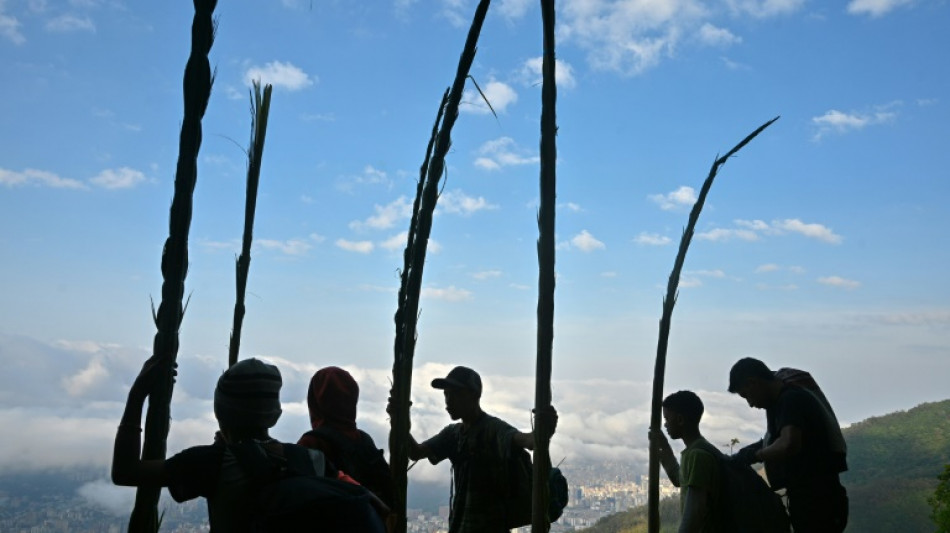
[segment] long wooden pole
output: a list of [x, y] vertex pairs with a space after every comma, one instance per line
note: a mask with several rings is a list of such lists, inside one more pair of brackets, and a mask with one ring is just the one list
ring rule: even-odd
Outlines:
[[271, 83], [265, 86], [262, 93], [259, 80], [254, 80], [252, 91], [252, 125], [248, 153], [248, 164], [246, 186], [245, 217], [241, 253], [236, 261], [236, 299], [234, 309], [232, 331], [229, 344], [229, 368], [237, 362], [240, 348], [242, 327], [245, 314], [245, 296], [251, 258], [251, 248], [253, 240], [253, 229], [255, 217], [261, 166], [267, 127], [272, 89]]
[[[142, 460], [164, 459], [170, 423], [170, 406], [174, 384], [173, 371], [179, 348], [179, 330], [183, 314], [184, 285], [188, 266], [188, 241], [193, 205], [193, 194], [197, 179], [197, 158], [202, 138], [201, 120], [207, 108], [213, 80], [213, 75], [208, 59], [214, 36], [213, 12], [216, 6], [216, 0], [194, 0], [195, 13], [193, 18], [191, 52], [185, 69], [183, 82], [184, 102], [184, 115], [180, 134], [179, 151], [172, 204], [170, 209], [169, 234], [163, 249], [161, 268], [163, 278], [161, 303], [154, 317], [157, 329], [153, 344], [153, 353], [162, 357], [165, 379], [150, 392], [145, 427]], [[159, 521], [157, 508], [160, 494], [159, 487], [139, 487], [127, 530], [131, 533], [155, 532], [158, 528]]]
[[[663, 310], [659, 325], [659, 333], [653, 383], [650, 428], [652, 432], [661, 430], [661, 412], [666, 359], [672, 313], [677, 297], [677, 290], [681, 272], [696, 224], [710, 189], [719, 169], [728, 159], [779, 118], [775, 117], [756, 129], [728, 152], [714, 161], [707, 177], [702, 186], [696, 202], [691, 210], [687, 225], [682, 235], [677, 255], [668, 282], [667, 291], [663, 301]], [[659, 533], [660, 528], [659, 513], [659, 455], [656, 442], [651, 439], [649, 451], [648, 480], [648, 533]]]
[[[540, 205], [538, 215], [539, 236], [537, 247], [539, 269], [537, 319], [537, 344], [535, 398], [535, 413], [542, 413], [551, 408], [552, 397], [551, 382], [554, 327], [556, 166], [557, 153], [556, 146], [556, 120], [555, 43], [555, 17], [554, 0], [541, 0], [543, 28], [542, 97], [540, 155]], [[547, 533], [550, 528], [548, 513], [549, 500], [548, 481], [551, 467], [549, 443], [553, 429], [546, 426], [551, 422], [547, 416], [536, 417], [534, 436], [535, 442], [533, 464], [532, 533]]]
[[433, 215], [439, 195], [439, 184], [445, 168], [445, 158], [451, 145], [451, 131], [458, 117], [458, 110], [465, 84], [475, 57], [479, 35], [491, 0], [481, 0], [478, 5], [460, 58], [455, 78], [447, 99], [441, 126], [435, 140], [422, 189], [416, 220], [415, 234], [409, 236], [410, 261], [405, 280], [404, 305], [401, 316], [397, 316], [397, 338], [401, 338], [402, 344], [394, 347], [393, 386], [391, 393], [394, 411], [391, 415], [390, 450], [395, 495], [396, 533], [404, 533], [406, 529], [406, 507], [408, 456], [408, 442], [410, 425], [409, 410], [411, 387], [412, 363], [416, 339], [419, 302], [426, 252], [432, 225]]

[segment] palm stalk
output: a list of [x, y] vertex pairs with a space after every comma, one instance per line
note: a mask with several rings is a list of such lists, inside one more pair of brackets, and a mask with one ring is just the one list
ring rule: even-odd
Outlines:
[[405, 251], [399, 307], [396, 314], [396, 342], [394, 346], [393, 382], [391, 394], [393, 406], [390, 424], [390, 456], [395, 488], [394, 512], [396, 516], [396, 533], [403, 533], [406, 529], [406, 504], [408, 457], [408, 442], [410, 425], [409, 410], [411, 388], [412, 362], [416, 340], [419, 302], [424, 265], [434, 212], [439, 194], [439, 183], [445, 169], [445, 157], [451, 145], [451, 131], [458, 117], [458, 110], [465, 84], [476, 53], [476, 45], [491, 0], [481, 0], [476, 10], [459, 62], [456, 75], [445, 102], [440, 126], [434, 140], [430, 139], [431, 156], [424, 167], [425, 179], [417, 191], [417, 208], [414, 213]]
[[[157, 329], [153, 344], [153, 352], [164, 359], [164, 379], [150, 392], [145, 427], [142, 460], [164, 459], [170, 423], [170, 406], [174, 384], [173, 371], [179, 347], [179, 330], [183, 314], [184, 285], [188, 266], [188, 238], [192, 214], [194, 189], [197, 181], [197, 158], [202, 138], [201, 120], [206, 110], [214, 77], [208, 59], [215, 32], [213, 14], [217, 0], [194, 0], [195, 13], [193, 18], [191, 52], [185, 69], [183, 82], [184, 104], [184, 116], [181, 129], [173, 199], [170, 211], [169, 234], [163, 249], [161, 268], [163, 278], [161, 303], [153, 316]], [[128, 531], [132, 533], [153, 532], [159, 528], [158, 503], [161, 489], [157, 487], [141, 487], [137, 489], [135, 504], [130, 519]]]
[[[535, 414], [550, 410], [552, 397], [551, 382], [554, 327], [555, 253], [556, 151], [556, 105], [555, 58], [555, 19], [554, 0], [541, 0], [543, 32], [542, 88], [541, 136], [540, 145], [540, 205], [538, 215], [539, 236], [537, 247], [539, 269], [537, 317], [537, 345], [535, 387]], [[547, 533], [550, 528], [548, 513], [549, 490], [548, 481], [551, 467], [549, 444], [553, 428], [547, 426], [551, 421], [546, 417], [537, 417], [534, 434], [532, 509], [532, 533]]]
[[[394, 317], [395, 327], [394, 353], [395, 357], [393, 368], [394, 384], [392, 394], [393, 398], [398, 398], [395, 383], [411, 383], [412, 363], [411, 355], [407, 357], [401, 356], [407, 348], [410, 354], [414, 353], [414, 337], [408, 348], [404, 344], [406, 340], [405, 313], [408, 278], [412, 260], [412, 245], [416, 232], [420, 202], [432, 152], [449, 93], [447, 88], [443, 95], [431, 133], [423, 163], [420, 168], [420, 173], [407, 238], [407, 244], [403, 254], [403, 267], [400, 274], [400, 288], [398, 294], [397, 309]], [[397, 531], [405, 531], [406, 525], [408, 448], [408, 438], [395, 438], [403, 434], [408, 437], [409, 429], [408, 408], [403, 416], [398, 412], [393, 412], [391, 420], [391, 429], [389, 442], [391, 467], [394, 486], [394, 501]], [[402, 462], [403, 466], [399, 468], [395, 467], [398, 457]]]
[[[677, 297], [678, 285], [682, 269], [695, 227], [709, 191], [720, 167], [732, 156], [780, 117], [775, 117], [762, 125], [746, 137], [724, 155], [715, 160], [702, 186], [696, 202], [690, 212], [687, 225], [683, 232], [674, 265], [668, 281], [667, 291], [663, 301], [663, 308], [659, 326], [659, 333], [653, 383], [650, 427], [651, 431], [661, 431], [661, 412], [666, 359], [672, 313]], [[656, 533], [660, 532], [659, 507], [659, 456], [656, 439], [651, 439], [649, 451], [648, 480], [648, 533]]]
[[233, 316], [233, 324], [229, 347], [229, 367], [237, 363], [240, 347], [242, 326], [245, 313], [245, 296], [251, 256], [251, 249], [260, 172], [267, 126], [272, 87], [269, 83], [265, 86], [262, 94], [259, 79], [253, 82], [251, 109], [252, 121], [251, 136], [248, 151], [248, 162], [244, 227], [241, 253], [236, 261], [236, 298]]

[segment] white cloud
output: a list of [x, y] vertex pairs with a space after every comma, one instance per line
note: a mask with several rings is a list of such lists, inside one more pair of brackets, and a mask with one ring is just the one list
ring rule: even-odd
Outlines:
[[842, 242], [843, 238], [824, 225], [816, 223], [806, 223], [798, 219], [784, 219], [782, 220], [775, 220], [770, 224], [760, 220], [735, 220], [736, 228], [716, 228], [709, 231], [697, 233], [696, 238], [705, 240], [718, 241], [727, 241], [735, 239], [749, 241], [758, 241], [762, 235], [773, 235], [777, 236], [789, 233], [795, 233], [830, 244], [838, 244]]
[[62, 378], [62, 383], [63, 387], [70, 396], [76, 397], [81, 396], [90, 390], [101, 385], [108, 379], [110, 375], [101, 357], [93, 357], [87, 366], [75, 374]]
[[462, 190], [453, 190], [441, 194], [437, 203], [437, 212], [442, 213], [456, 214], [464, 216], [468, 216], [476, 212], [484, 210], [493, 210], [498, 208], [498, 206], [490, 203], [483, 197], [474, 197], [466, 195]]
[[641, 232], [638, 236], [633, 239], [636, 244], [654, 246], [664, 246], [671, 243], [672, 241], [669, 237], [654, 233]]
[[734, 221], [737, 226], [754, 231], [765, 231], [769, 230], [769, 224], [761, 220], [740, 220], [742, 219]]
[[[471, 18], [474, 12], [465, 0], [440, 0], [441, 6], [440, 15], [448, 20], [454, 27], [467, 27], [471, 22]], [[404, 2], [407, 0], [397, 0], [397, 7], [399, 2]]]
[[17, 45], [20, 45], [26, 42], [26, 38], [20, 31], [21, 24], [18, 19], [5, 13], [5, 7], [2, 1], [0, 4], [0, 36]]
[[744, 229], [731, 229], [718, 228], [708, 231], [694, 234], [697, 239], [719, 242], [732, 241], [730, 240], [754, 241], [759, 240], [759, 235], [753, 231]]
[[498, 6], [498, 10], [505, 18], [512, 19], [517, 19], [523, 17], [530, 7], [535, 3], [531, 0], [501, 0]]
[[702, 25], [698, 32], [698, 37], [701, 42], [707, 45], [714, 46], [728, 46], [742, 42], [742, 38], [735, 35], [727, 29], [715, 26], [707, 22]]
[[829, 228], [820, 224], [814, 223], [805, 223], [798, 219], [786, 219], [779, 221], [773, 221], [773, 228], [782, 231], [786, 231], [796, 233], [828, 243], [833, 244], [838, 244], [842, 242], [842, 237], [836, 234]]
[[757, 273], [763, 273], [774, 272], [779, 270], [782, 268], [776, 264], [763, 264], [756, 268], [754, 272]]
[[488, 270], [486, 271], [482, 271], [472, 274], [472, 277], [478, 280], [483, 281], [488, 279], [497, 278], [502, 276], [502, 272], [498, 270]]
[[872, 17], [879, 17], [899, 7], [911, 5], [915, 0], [851, 0], [847, 7], [848, 13], [855, 15], [868, 15]]
[[361, 173], [356, 175], [348, 176], [341, 178], [337, 184], [337, 188], [346, 192], [352, 192], [356, 186], [363, 185], [385, 185], [391, 187], [392, 181], [388, 176], [386, 172], [378, 169], [370, 165], [366, 165]]
[[[542, 82], [543, 57], [535, 57], [525, 61], [522, 67], [522, 78], [530, 85], [540, 87]], [[571, 65], [564, 61], [559, 59], [555, 59], [555, 81], [558, 88], [571, 89], [576, 87], [577, 82]]]
[[600, 276], [604, 278], [615, 278], [618, 276], [617, 272], [613, 271], [606, 271], [600, 273]]
[[860, 282], [837, 276], [829, 276], [827, 277], [822, 277], [817, 280], [821, 284], [844, 289], [854, 289], [860, 286]]
[[897, 117], [897, 113], [889, 110], [894, 107], [894, 103], [880, 107], [877, 111], [866, 113], [846, 113], [833, 109], [820, 116], [811, 119], [817, 130], [813, 137], [815, 141], [819, 140], [827, 134], [832, 132], [842, 134], [863, 129], [868, 126], [892, 122]]
[[766, 291], [771, 290], [787, 291], [791, 291], [798, 290], [799, 287], [795, 284], [771, 285], [763, 283], [757, 283], [754, 287], [758, 290]]
[[380, 247], [391, 252], [405, 249], [407, 242], [408, 230], [394, 235], [387, 239], [379, 243]]
[[135, 492], [132, 488], [117, 486], [108, 480], [101, 479], [83, 484], [77, 491], [79, 495], [92, 504], [116, 516], [125, 516], [133, 506], [135, 501]]
[[406, 196], [401, 196], [384, 206], [374, 205], [375, 214], [363, 221], [354, 221], [350, 222], [349, 227], [354, 230], [373, 229], [377, 230], [382, 229], [387, 229], [393, 227], [398, 220], [411, 218], [412, 214], [412, 209], [413, 205]]
[[590, 1], [577, 0], [565, 4], [559, 22], [562, 42], [576, 41], [580, 46], [588, 51], [588, 60], [593, 68], [616, 71], [628, 75], [639, 74], [657, 65], [663, 57], [671, 56], [684, 35], [710, 14], [704, 3], [698, 0], [612, 0]]
[[474, 88], [465, 91], [459, 109], [460, 111], [478, 114], [490, 114], [493, 108], [496, 114], [500, 114], [504, 112], [508, 106], [517, 102], [518, 96], [516, 91], [509, 85], [499, 81], [492, 79], [486, 84], [479, 86], [490, 104], [491, 108], [487, 105], [478, 90]]
[[696, 192], [692, 187], [686, 186], [682, 186], [677, 189], [665, 195], [661, 194], [654, 194], [647, 197], [659, 206], [662, 210], [678, 210], [691, 208], [697, 199]]
[[584, 252], [591, 252], [597, 250], [601, 250], [606, 248], [605, 244], [597, 239], [585, 229], [570, 239], [570, 241], [560, 243], [558, 248], [565, 249], [577, 249]]
[[47, 21], [45, 27], [47, 31], [65, 33], [65, 32], [84, 31], [95, 33], [96, 29], [94, 22], [88, 16], [82, 17], [70, 14], [63, 14]]
[[263, 67], [259, 66], [252, 66], [245, 72], [244, 81], [247, 86], [251, 86], [254, 80], [261, 80], [262, 85], [266, 84], [270, 84], [277, 88], [281, 88], [293, 91], [300, 90], [313, 85], [316, 80], [315, 76], [311, 77], [298, 67], [288, 62], [273, 61], [265, 64]]
[[100, 187], [111, 190], [132, 188], [146, 180], [145, 175], [140, 171], [127, 167], [122, 167], [117, 169], [107, 169], [102, 171], [96, 176], [90, 179], [91, 183]]
[[726, 277], [725, 272], [719, 269], [713, 270], [707, 270], [687, 271], [684, 273], [696, 276], [711, 278], [721, 279]]
[[578, 204], [571, 202], [562, 203], [556, 206], [560, 209], [566, 209], [572, 212], [582, 212], [583, 208]]
[[422, 298], [452, 302], [457, 302], [469, 300], [472, 298], [472, 293], [465, 289], [456, 288], [454, 285], [446, 288], [440, 288], [426, 287], [422, 289], [421, 294]]
[[475, 165], [487, 170], [498, 170], [507, 166], [516, 166], [539, 163], [540, 157], [529, 150], [522, 148], [511, 137], [502, 137], [497, 139], [485, 142], [478, 150], [480, 156], [475, 160]]
[[312, 248], [311, 244], [305, 240], [297, 239], [291, 239], [283, 241], [268, 239], [256, 239], [255, 244], [266, 250], [275, 250], [283, 254], [293, 256], [299, 256], [303, 255]]
[[727, 4], [734, 13], [750, 15], [756, 18], [764, 18], [788, 14], [798, 10], [803, 5], [805, 0], [727, 0]]
[[336, 246], [347, 251], [365, 254], [372, 252], [374, 248], [374, 244], [370, 241], [350, 241], [342, 238], [335, 242]]
[[68, 178], [62, 178], [51, 172], [33, 169], [26, 169], [22, 172], [18, 172], [0, 168], [0, 184], [10, 187], [25, 185], [44, 186], [53, 188], [86, 189], [86, 185], [77, 180]]

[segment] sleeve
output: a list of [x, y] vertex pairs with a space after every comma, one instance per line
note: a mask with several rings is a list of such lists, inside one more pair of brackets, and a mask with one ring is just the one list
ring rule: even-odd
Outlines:
[[682, 455], [681, 468], [681, 487], [695, 487], [709, 491], [713, 489], [717, 465], [715, 457], [710, 453], [700, 450], [688, 450]]
[[168, 478], [168, 490], [172, 497], [179, 503], [199, 497], [208, 497], [214, 490], [219, 476], [221, 461], [224, 449], [220, 444], [209, 446], [199, 446], [186, 449], [165, 461], [165, 467]]
[[422, 445], [428, 448], [430, 452], [428, 458], [431, 464], [436, 465], [445, 459], [450, 458], [456, 453], [458, 442], [459, 424], [452, 424], [444, 428], [436, 435], [423, 442]]

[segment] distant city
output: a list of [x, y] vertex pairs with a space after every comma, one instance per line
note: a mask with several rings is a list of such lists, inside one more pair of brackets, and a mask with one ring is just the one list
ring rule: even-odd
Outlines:
[[[101, 471], [77, 470], [66, 472], [6, 475], [0, 476], [0, 533], [121, 533], [127, 529], [128, 514], [118, 515], [82, 496], [78, 490], [81, 485], [103, 478]], [[582, 465], [561, 465], [562, 470], [569, 481], [569, 503], [562, 516], [552, 527], [551, 532], [575, 531], [591, 526], [602, 517], [647, 503], [647, 476], [621, 463], [598, 463]], [[170, 500], [161, 502], [160, 512], [164, 512], [161, 531], [169, 533], [196, 533], [209, 532], [205, 502], [201, 499], [180, 505]], [[440, 533], [447, 532], [448, 505], [434, 505], [426, 509], [409, 509], [408, 533]], [[660, 483], [661, 497], [668, 497], [678, 492], [664, 477]], [[525, 533], [531, 528], [525, 527], [515, 531]]]

